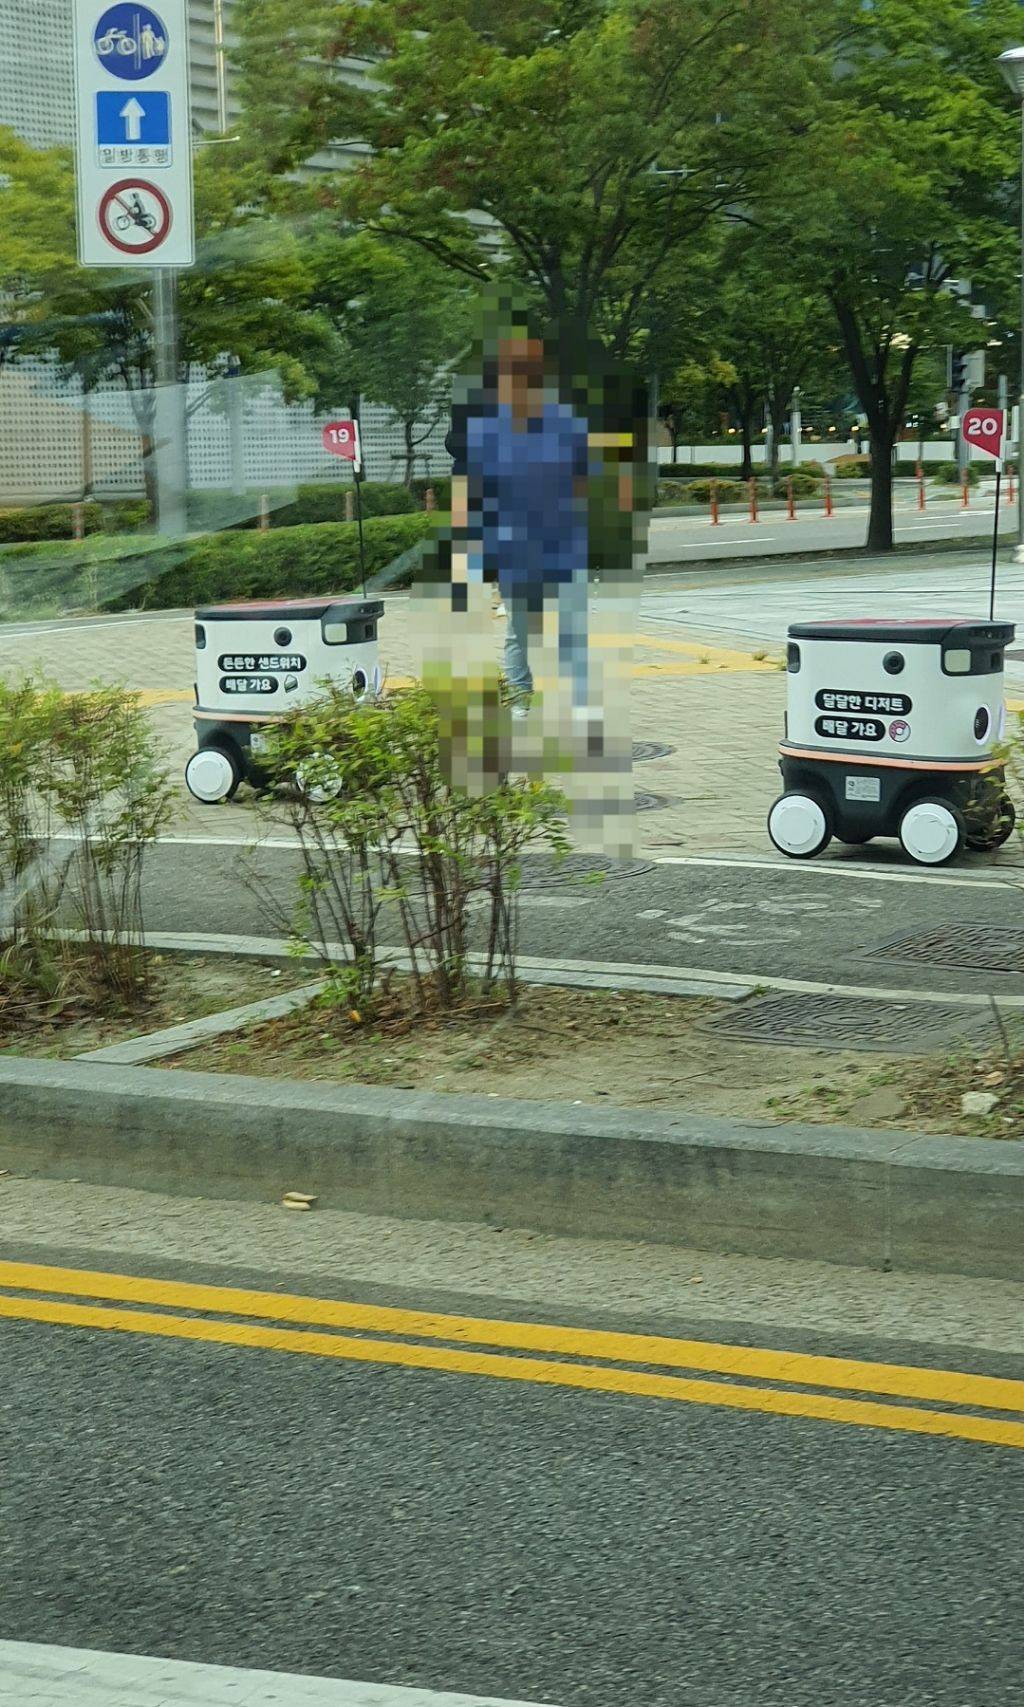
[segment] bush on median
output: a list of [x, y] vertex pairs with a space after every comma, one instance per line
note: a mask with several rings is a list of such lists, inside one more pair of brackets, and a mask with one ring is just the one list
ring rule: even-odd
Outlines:
[[[0, 546], [17, 543], [64, 540], [72, 540], [74, 536], [76, 504], [68, 503], [55, 503], [0, 511]], [[147, 525], [148, 509], [145, 499], [106, 502], [88, 501], [80, 505], [84, 530], [87, 535], [103, 532], [121, 533], [138, 531]]]
[[[0, 552], [0, 617], [11, 622], [31, 615], [79, 609], [109, 610], [188, 608], [196, 604], [238, 599], [265, 599], [348, 591], [360, 586], [358, 531], [355, 523], [325, 523], [265, 532], [229, 532], [168, 543], [150, 535], [128, 543], [101, 535], [85, 541], [16, 546]], [[371, 518], [364, 525], [367, 582], [380, 575], [396, 559], [433, 534], [438, 517], [419, 512], [411, 515]], [[408, 586], [413, 576], [413, 567], [406, 567], [388, 586]]]

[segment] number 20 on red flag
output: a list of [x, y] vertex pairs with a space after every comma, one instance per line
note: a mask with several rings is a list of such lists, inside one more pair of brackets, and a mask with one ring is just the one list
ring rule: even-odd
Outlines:
[[966, 443], [984, 454], [1001, 461], [1005, 423], [1005, 412], [999, 409], [971, 408], [964, 412], [961, 424], [961, 430]]

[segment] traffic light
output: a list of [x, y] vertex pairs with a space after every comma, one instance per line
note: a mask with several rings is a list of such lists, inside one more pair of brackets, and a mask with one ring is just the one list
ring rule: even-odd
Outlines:
[[967, 378], [967, 352], [950, 348], [948, 352], [948, 389], [957, 395], [966, 388]]

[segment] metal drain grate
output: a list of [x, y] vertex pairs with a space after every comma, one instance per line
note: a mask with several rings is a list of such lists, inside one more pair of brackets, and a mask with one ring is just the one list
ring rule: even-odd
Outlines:
[[861, 951], [863, 958], [897, 960], [932, 966], [1010, 973], [1024, 972], [1024, 929], [1000, 926], [998, 928], [951, 924], [923, 932], [898, 935], [876, 947]]
[[719, 1036], [757, 1043], [904, 1054], [923, 1054], [961, 1040], [974, 1043], [993, 1030], [987, 1011], [946, 1004], [908, 1003], [813, 994], [778, 994], [750, 1000], [707, 1022], [704, 1028]]
[[667, 757], [673, 755], [677, 749], [672, 746], [659, 742], [646, 740], [634, 742], [632, 746], [632, 757], [634, 762], [644, 762]]
[[587, 879], [599, 876], [606, 880], [635, 877], [653, 869], [651, 862], [642, 860], [624, 861], [605, 856], [592, 856], [576, 854], [557, 862], [545, 855], [525, 855], [520, 863], [521, 874], [520, 888], [543, 888], [583, 882]]

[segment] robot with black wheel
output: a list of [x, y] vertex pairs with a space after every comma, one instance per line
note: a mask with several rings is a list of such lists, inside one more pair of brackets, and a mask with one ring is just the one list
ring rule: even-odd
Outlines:
[[[258, 788], [264, 780], [259, 761], [270, 731], [293, 707], [316, 698], [326, 680], [350, 690], [357, 703], [379, 694], [382, 682], [377, 631], [384, 603], [369, 598], [318, 598], [230, 604], [198, 609], [195, 614], [196, 675], [194, 725], [198, 747], [186, 764], [185, 779], [192, 796], [205, 805], [229, 800], [243, 780]], [[312, 787], [306, 791], [313, 800], [319, 793]], [[318, 792], [327, 798], [321, 776]]]
[[927, 866], [945, 865], [964, 848], [993, 852], [1011, 835], [1015, 820], [998, 751], [1005, 734], [1004, 653], [1015, 632], [1013, 624], [940, 618], [907, 620], [864, 619], [792, 624], [788, 631], [786, 728], [779, 755], [784, 791], [769, 810], [768, 831], [775, 848], [792, 859], [810, 859], [821, 853], [833, 838], [855, 846], [879, 837], [897, 837], [910, 859]]

